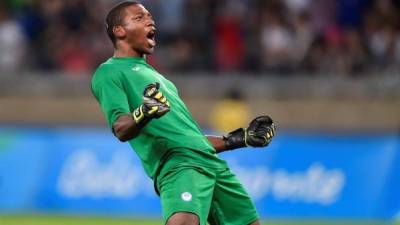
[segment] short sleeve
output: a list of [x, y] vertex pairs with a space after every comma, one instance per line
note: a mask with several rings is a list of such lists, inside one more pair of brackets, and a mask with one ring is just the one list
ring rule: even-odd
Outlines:
[[99, 103], [106, 118], [108, 123], [109, 127], [112, 128], [114, 123], [118, 118], [119, 116], [130, 113], [128, 100], [122, 83], [121, 76], [120, 72], [116, 69], [102, 65], [95, 73], [92, 79], [92, 90], [93, 94], [96, 98]]

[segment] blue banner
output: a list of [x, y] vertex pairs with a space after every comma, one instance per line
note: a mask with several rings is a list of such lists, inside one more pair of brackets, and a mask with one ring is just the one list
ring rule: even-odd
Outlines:
[[[253, 198], [262, 217], [302, 217], [359, 218], [390, 219], [400, 214], [400, 137], [394, 134], [367, 135], [349, 134], [344, 135], [312, 133], [301, 134], [299, 133], [281, 132], [267, 149], [247, 149], [223, 153], [221, 155], [229, 164]], [[160, 216], [161, 209], [158, 197], [154, 191], [152, 181], [145, 175], [140, 162], [128, 144], [118, 142], [107, 129], [96, 128], [31, 129], [13, 128], [2, 128], [0, 132], [0, 212], [13, 211], [46, 210], [47, 211], [112, 214], [150, 216]]]

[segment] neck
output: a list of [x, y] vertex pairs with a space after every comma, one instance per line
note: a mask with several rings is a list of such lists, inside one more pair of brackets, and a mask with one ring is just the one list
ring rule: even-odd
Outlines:
[[116, 48], [114, 51], [114, 57], [134, 57], [145, 58], [145, 55], [139, 53], [133, 49], [128, 45], [124, 43], [118, 43]]

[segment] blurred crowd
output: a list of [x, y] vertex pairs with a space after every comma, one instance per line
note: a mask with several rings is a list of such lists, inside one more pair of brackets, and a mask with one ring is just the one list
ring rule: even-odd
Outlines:
[[[313, 75], [324, 74], [336, 74], [352, 76], [369, 73], [392, 73], [400, 71], [400, 0], [394, 0], [161, 0], [144, 0], [140, 1], [152, 12], [158, 28], [157, 37], [158, 46], [154, 55], [148, 60], [162, 72], [181, 73], [201, 71], [219, 73], [230, 72], [234, 73], [279, 74], [291, 75], [300, 73]], [[112, 46], [104, 30], [104, 17], [109, 8], [119, 1], [107, 0], [2, 0], [0, 4], [0, 70], [9, 72], [22, 71], [61, 71], [70, 74], [90, 74], [97, 65], [112, 55]]]

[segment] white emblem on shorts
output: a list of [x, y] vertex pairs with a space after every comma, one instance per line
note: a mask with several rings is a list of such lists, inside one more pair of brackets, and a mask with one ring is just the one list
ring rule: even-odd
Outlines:
[[134, 71], [139, 71], [140, 68], [136, 66], [131, 69]]
[[191, 193], [187, 192], [183, 192], [181, 195], [182, 200], [187, 201], [191, 201], [192, 197]]

